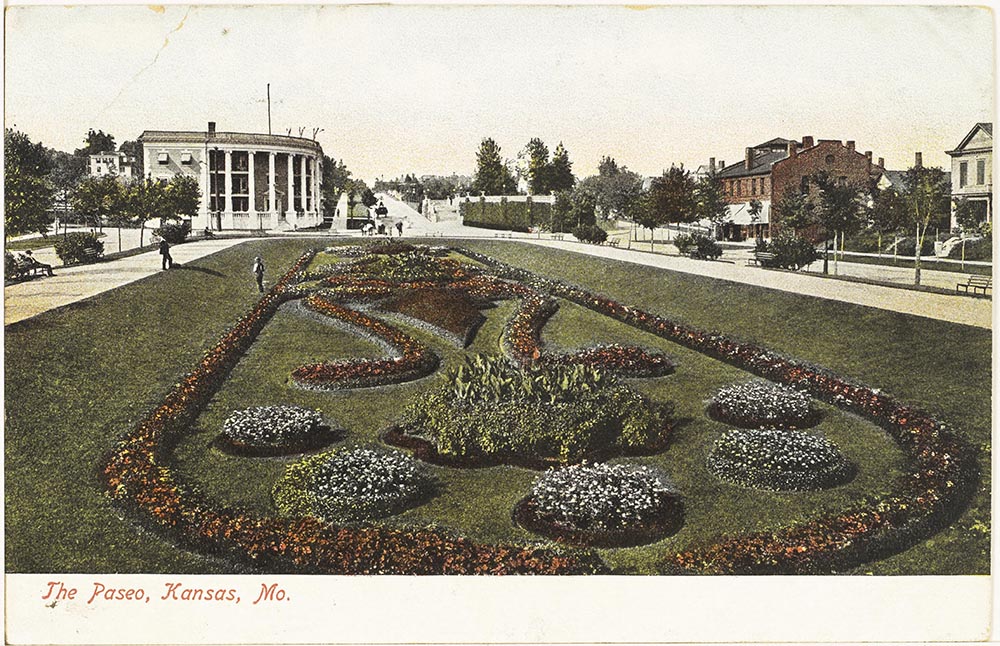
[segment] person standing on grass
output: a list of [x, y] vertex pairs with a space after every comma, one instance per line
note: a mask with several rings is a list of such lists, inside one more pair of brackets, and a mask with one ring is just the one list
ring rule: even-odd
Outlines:
[[263, 280], [265, 268], [262, 260], [260, 256], [255, 257], [255, 258], [252, 270], [255, 277], [259, 292], [264, 293], [263, 284]]
[[159, 246], [159, 253], [162, 258], [162, 269], [166, 270], [172, 267], [172, 258], [170, 254], [170, 245], [165, 239], [161, 239]]

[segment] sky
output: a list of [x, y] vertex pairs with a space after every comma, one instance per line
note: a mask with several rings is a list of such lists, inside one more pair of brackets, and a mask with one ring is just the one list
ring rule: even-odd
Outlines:
[[649, 8], [614, 6], [169, 6], [8, 6], [5, 24], [5, 123], [54, 148], [73, 151], [91, 127], [113, 134], [118, 143], [136, 138], [143, 130], [204, 130], [208, 121], [217, 121], [219, 131], [267, 132], [266, 87], [270, 83], [273, 133], [322, 130], [316, 137], [328, 155], [343, 160], [356, 176], [368, 180], [405, 174], [473, 174], [479, 141], [491, 136], [512, 159], [532, 137], [539, 137], [552, 149], [563, 141], [579, 177], [594, 174], [604, 154], [647, 176], [679, 163], [691, 168], [713, 157], [731, 164], [743, 158], [745, 148], [778, 137], [853, 140], [897, 170], [912, 165], [914, 151], [922, 151], [925, 165], [951, 166], [947, 154], [978, 121], [994, 121], [994, 18], [987, 9], [955, 6], [661, 6]]

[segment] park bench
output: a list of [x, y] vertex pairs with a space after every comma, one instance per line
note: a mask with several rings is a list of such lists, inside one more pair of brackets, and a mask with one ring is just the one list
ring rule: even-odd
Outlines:
[[618, 247], [620, 243], [621, 242], [617, 239], [607, 240], [607, 244], [612, 247]]
[[774, 261], [775, 257], [775, 254], [768, 252], [755, 252], [753, 258], [751, 258], [747, 261], [747, 265], [752, 264], [763, 267], [766, 263]]
[[564, 236], [564, 234], [560, 233], [555, 233], [551, 236], [553, 240], [559, 240], [559, 241], [563, 240]]
[[494, 237], [499, 238], [512, 238], [512, 234], [508, 232], [498, 232], [494, 234]]
[[101, 258], [102, 252], [95, 248], [90, 247], [83, 250], [84, 262], [89, 263], [95, 262]]
[[965, 282], [956, 284], [956, 292], [963, 290], [968, 294], [971, 287], [973, 294], [977, 294], [980, 289], [985, 296], [987, 290], [992, 290], [992, 279], [990, 276], [978, 275], [969, 275]]
[[5, 266], [10, 268], [11, 272], [10, 278], [17, 280], [37, 275], [51, 275], [51, 266], [20, 256], [15, 257], [11, 254], [5, 252]]

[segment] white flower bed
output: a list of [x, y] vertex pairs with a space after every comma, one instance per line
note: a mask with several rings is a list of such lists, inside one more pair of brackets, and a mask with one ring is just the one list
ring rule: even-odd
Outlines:
[[612, 531], [633, 528], [658, 516], [677, 494], [663, 474], [654, 468], [638, 465], [601, 463], [592, 465], [585, 463], [545, 472], [535, 481], [531, 493], [539, 514], [550, 516], [554, 521], [570, 525], [574, 528], [595, 531]]
[[801, 491], [821, 489], [840, 483], [851, 472], [851, 465], [834, 444], [822, 438], [798, 431], [771, 429], [739, 429], [730, 431], [717, 441], [708, 458], [708, 467], [720, 479], [740, 486], [777, 491]]
[[311, 464], [311, 482], [308, 490], [315, 496], [314, 510], [317, 515], [328, 520], [364, 520], [380, 518], [401, 512], [431, 493], [434, 485], [433, 477], [422, 463], [406, 453], [378, 448], [357, 448], [334, 452]]
[[255, 447], [273, 447], [305, 441], [311, 433], [323, 426], [323, 419], [321, 411], [294, 406], [264, 406], [235, 411], [224, 423], [222, 434], [233, 443]]
[[723, 420], [738, 426], [749, 428], [778, 427], [793, 427], [806, 425], [815, 415], [810, 397], [790, 387], [766, 381], [751, 381], [746, 383], [734, 385], [721, 389], [712, 399], [711, 407], [714, 415]]

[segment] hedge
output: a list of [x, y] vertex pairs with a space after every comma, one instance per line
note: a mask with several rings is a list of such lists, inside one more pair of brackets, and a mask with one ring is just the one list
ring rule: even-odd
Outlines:
[[464, 225], [482, 228], [526, 232], [533, 227], [548, 227], [551, 219], [551, 205], [547, 203], [500, 201], [502, 202], [470, 201], [462, 201], [460, 205], [460, 212]]

